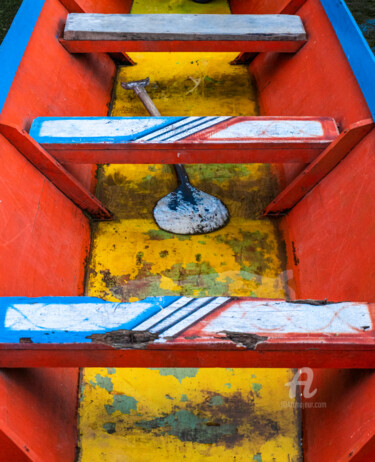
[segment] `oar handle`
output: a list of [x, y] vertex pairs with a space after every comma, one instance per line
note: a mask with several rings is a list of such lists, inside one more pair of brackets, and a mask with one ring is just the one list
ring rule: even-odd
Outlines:
[[160, 112], [159, 112], [146, 90], [143, 86], [134, 86], [133, 90], [142, 102], [145, 107], [152, 117], [153, 116], [157, 116], [155, 117], [161, 116]]
[[[121, 85], [126, 89], [132, 89], [139, 98], [151, 116], [159, 117], [161, 115], [157, 108], [148, 94], [145, 87], [149, 82], [149, 78], [139, 81], [123, 83]], [[177, 176], [180, 184], [185, 185], [189, 183], [189, 179], [185, 167], [181, 164], [174, 165]]]
[[181, 185], [185, 185], [189, 183], [189, 178], [188, 176], [185, 168], [184, 165], [180, 164], [175, 164], [174, 166], [176, 174]]

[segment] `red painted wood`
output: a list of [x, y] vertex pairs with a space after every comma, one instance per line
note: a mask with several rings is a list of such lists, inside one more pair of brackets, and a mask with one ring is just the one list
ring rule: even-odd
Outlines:
[[6, 137], [16, 148], [21, 153], [41, 172], [62, 192], [78, 206], [89, 213], [94, 219], [101, 220], [108, 220], [112, 218], [112, 214], [102, 205], [100, 201], [85, 188], [46, 151], [28, 135], [26, 131], [20, 130], [16, 127], [0, 123], [0, 133]]
[[[0, 296], [78, 295], [83, 293], [84, 263], [89, 248], [90, 232], [88, 220], [81, 210], [47, 180], [4, 136], [0, 135], [0, 194], [1, 202], [0, 225]], [[27, 129], [33, 119], [39, 116], [103, 116], [107, 115], [116, 68], [112, 60], [104, 54], [72, 56], [54, 39], [62, 32], [67, 12], [58, 0], [46, 0], [38, 21], [19, 67], [0, 117], [1, 122]], [[3, 429], [7, 435], [16, 434], [23, 443], [44, 462], [49, 461], [67, 462], [74, 461], [77, 441], [76, 424], [76, 405], [79, 369], [50, 370], [40, 369], [32, 371], [4, 371], [0, 372], [0, 415], [8, 424]], [[95, 184], [93, 166], [69, 166], [69, 171], [91, 191]], [[89, 2], [103, 8], [119, 9], [129, 5], [129, 0], [83, 0], [79, 3], [85, 8]], [[0, 454], [10, 455], [5, 462], [18, 462], [8, 445], [9, 440], [0, 437]]]
[[306, 0], [263, 0], [260, 2], [257, 0], [249, 0], [245, 2], [242, 0], [230, 0], [231, 13], [236, 14], [293, 14], [304, 4]]
[[59, 0], [62, 5], [66, 8], [69, 13], [84, 13], [89, 11], [85, 11], [76, 0]]
[[[75, 423], [77, 408], [79, 371], [75, 369], [60, 369], [56, 370], [38, 368], [40, 369], [3, 369], [0, 373], [0, 429], [34, 462], [68, 462], [75, 460], [76, 452], [77, 430]], [[6, 462], [17, 462], [17, 459], [9, 458]], [[19, 462], [24, 462], [25, 458], [20, 458]], [[0, 455], [4, 452], [1, 447]]]
[[[375, 209], [375, 184], [372, 180], [374, 174], [373, 155], [375, 136], [373, 131], [331, 172], [328, 179], [319, 183], [304, 199], [292, 209], [282, 223], [289, 258], [288, 267], [293, 270], [289, 279], [294, 289], [293, 295], [298, 298], [319, 298], [323, 295], [335, 300], [355, 300], [359, 301], [374, 300], [375, 275], [373, 271], [373, 262], [375, 258], [375, 229], [373, 225]], [[262, 115], [324, 115], [334, 117], [343, 130], [360, 120], [369, 119], [371, 115], [363, 96], [327, 17], [318, 0], [308, 0], [298, 12], [309, 34], [309, 41], [296, 55], [290, 57], [269, 53], [260, 56], [251, 64], [250, 69], [258, 83], [259, 101]], [[284, 165], [284, 172], [287, 185], [297, 173], [288, 165]]]
[[[373, 462], [375, 458], [374, 444], [375, 424], [375, 415], [374, 411], [375, 401], [375, 372], [370, 370], [314, 370], [312, 389], [317, 389], [317, 393], [312, 399], [303, 399], [307, 406], [302, 412], [303, 424], [303, 444], [305, 451], [305, 462], [333, 461], [338, 462]], [[325, 403], [325, 407], [314, 407], [316, 403]]]
[[265, 215], [272, 214], [279, 214], [284, 213], [290, 209], [298, 202], [322, 180], [375, 126], [373, 119], [368, 119], [352, 125], [341, 133], [339, 137], [305, 169], [275, 198], [265, 210]]
[[85, 11], [89, 13], [118, 14], [125, 14], [130, 13], [131, 8], [133, 0], [75, 0]]
[[104, 346], [92, 348], [87, 346], [73, 345], [66, 347], [51, 345], [44, 348], [36, 345], [26, 348], [22, 345], [18, 348], [11, 346], [0, 350], [0, 367], [22, 368], [27, 367], [37, 368], [56, 367], [174, 367], [232, 367], [295, 368], [300, 367], [349, 368], [366, 369], [375, 367], [375, 349], [356, 349], [346, 350], [340, 347], [334, 350], [321, 350], [313, 348], [301, 348], [294, 346], [289, 350], [282, 350], [278, 348], [255, 351], [249, 351], [237, 349], [233, 350], [186, 349], [160, 350], [119, 350]]
[[93, 41], [83, 41], [65, 40], [61, 38], [59, 40], [63, 47], [71, 53], [98, 53], [102, 52], [106, 53], [121, 52], [176, 52], [199, 51], [206, 52], [210, 51], [217, 52], [234, 52], [239, 50], [255, 52], [276, 51], [282, 53], [294, 53], [306, 43], [305, 41], [224, 41], [223, 42], [217, 41], [122, 41], [118, 40], [114, 41], [97, 40]]
[[[81, 7], [79, 3], [75, 0], [59, 0], [65, 7], [69, 13], [86, 13], [93, 12], [91, 8], [86, 10]], [[125, 53], [113, 53], [109, 56], [117, 63], [125, 65], [133, 65], [136, 63]], [[126, 8], [126, 13], [128, 13], [128, 8]], [[130, 4], [129, 7], [130, 10]]]
[[[0, 462], [29, 462], [32, 460], [25, 454], [25, 450], [27, 453], [27, 449], [23, 447], [22, 449], [10, 439], [9, 434], [10, 433], [8, 428], [4, 428], [5, 432], [0, 429], [0, 449], [1, 447], [0, 456]], [[0, 421], [0, 428], [5, 427]]]
[[0, 168], [1, 172], [0, 189], [1, 203], [0, 226], [0, 262], [0, 296], [14, 296], [71, 295], [82, 294], [84, 273], [83, 262], [88, 252], [90, 231], [87, 219], [79, 208], [57, 189], [28, 161], [0, 134]]
[[322, 149], [312, 149], [307, 145], [298, 149], [292, 144], [285, 143], [281, 146], [274, 142], [275, 146], [270, 146], [270, 143], [227, 143], [223, 146], [219, 144], [210, 147], [201, 143], [190, 143], [177, 142], [173, 143], [140, 145], [119, 144], [109, 145], [104, 150], [102, 145], [68, 145], [45, 146], [49, 153], [61, 163], [70, 163], [87, 164], [94, 163], [101, 164], [105, 163], [124, 164], [143, 164], [158, 163], [162, 164], [229, 163], [263, 163], [310, 162], [319, 155]]
[[[368, 441], [364, 443], [362, 447], [348, 460], [351, 462], [368, 462], [372, 460], [375, 460], [375, 429], [372, 431], [372, 435]], [[375, 427], [375, 423], [374, 426]]]
[[[269, 12], [272, 14], [285, 14], [292, 15], [296, 14], [299, 9], [307, 0], [290, 0], [284, 4], [279, 6], [279, 1], [275, 6], [275, 10]], [[259, 53], [240, 53], [231, 63], [232, 65], [249, 64], [254, 60]], [[232, 2], [231, 6], [232, 11], [234, 14], [239, 13], [235, 10], [239, 7], [234, 4], [237, 2]], [[264, 2], [262, 2], [262, 14], [264, 14], [265, 8]], [[254, 9], [253, 5], [250, 6]], [[254, 14], [252, 13], [246, 13], [249, 14]]]

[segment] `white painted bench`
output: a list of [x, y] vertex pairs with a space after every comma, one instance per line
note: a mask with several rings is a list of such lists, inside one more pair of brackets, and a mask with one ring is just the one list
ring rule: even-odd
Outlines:
[[88, 367], [92, 366], [147, 367], [322, 367], [351, 367], [370, 368], [375, 367], [374, 305], [363, 303], [331, 303], [311, 301], [288, 302], [283, 300], [269, 300], [249, 298], [209, 297], [195, 299], [188, 297], [151, 297], [139, 302], [127, 303], [113, 303], [94, 298], [82, 297], [47, 297], [36, 299], [10, 298], [0, 298], [0, 367]]
[[64, 31], [62, 42], [67, 49], [72, 52], [109, 52], [142, 51], [264, 51], [295, 52], [307, 41], [306, 32], [300, 17], [291, 15], [203, 15], [161, 14], [157, 15], [105, 14], [72, 13], [68, 15]]
[[306, 163], [310, 162], [340, 135], [335, 120], [330, 118], [292, 117], [119, 117], [89, 118], [39, 118], [34, 120], [29, 135], [61, 163], [196, 163], [251, 163], [255, 162], [270, 163], [299, 162]]

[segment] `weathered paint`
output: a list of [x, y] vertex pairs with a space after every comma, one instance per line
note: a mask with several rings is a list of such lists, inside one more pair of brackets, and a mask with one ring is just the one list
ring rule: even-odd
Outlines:
[[[117, 216], [114, 223], [96, 225], [89, 271], [88, 294], [114, 301], [136, 300], [149, 295], [217, 296], [242, 295], [284, 299], [284, 268], [280, 256], [284, 253], [275, 224], [260, 218], [261, 211], [275, 191], [275, 183], [267, 165], [202, 165], [188, 166], [189, 177], [195, 186], [220, 198], [229, 207], [232, 219], [224, 229], [208, 235], [196, 236], [178, 236], [159, 230], [150, 217], [156, 201], [176, 188], [175, 176], [170, 166], [150, 165], [103, 166], [99, 182], [99, 195]], [[121, 460], [125, 455], [134, 462], [147, 459], [174, 460], [249, 460], [261, 453], [264, 462], [298, 460], [300, 452], [297, 411], [290, 408], [280, 409], [279, 402], [288, 396], [284, 383], [290, 381], [292, 373], [286, 370], [210, 369], [118, 369], [109, 375], [106, 369], [85, 369], [83, 376], [84, 393], [80, 408], [82, 462]], [[151, 84], [148, 91], [163, 116], [208, 116], [257, 115], [254, 91], [246, 69], [228, 65], [236, 54], [148, 54], [131, 55], [139, 65], [119, 70], [112, 116], [143, 116], [147, 114], [135, 96], [121, 88], [120, 82], [150, 77]], [[220, 0], [204, 5], [179, 0], [141, 1], [135, 0], [132, 13], [193, 12], [229, 13], [226, 2]], [[118, 412], [108, 415], [104, 405], [113, 406], [113, 396], [120, 393], [137, 401], [137, 409], [125, 414]], [[111, 377], [114, 388], [112, 393], [90, 383], [98, 374]], [[263, 388], [255, 393], [252, 383], [260, 384]]]
[[[155, 459], [168, 460], [217, 461], [217, 459], [247, 461], [261, 453], [264, 462], [271, 462], [274, 458], [281, 462], [298, 461], [297, 441], [292, 436], [295, 431], [293, 422], [296, 417], [296, 409], [280, 407], [280, 402], [288, 400], [288, 388], [283, 384], [293, 376], [292, 371], [283, 373], [279, 370], [257, 370], [256, 375], [249, 369], [199, 369], [185, 376], [166, 374], [164, 369], [125, 369], [110, 376], [113, 383], [113, 392], [90, 385], [97, 375], [108, 378], [108, 371], [104, 369], [86, 369], [83, 380], [84, 400], [81, 409], [82, 461], [99, 461], [120, 460], [125, 456], [133, 462]], [[253, 384], [263, 384], [254, 391]], [[226, 386], [230, 381], [231, 389]]]
[[[207, 342], [212, 349], [218, 348], [217, 343], [226, 332], [235, 335], [244, 334], [267, 335], [264, 340], [275, 338], [282, 342], [284, 334], [286, 345], [291, 334], [305, 334], [299, 338], [301, 343], [313, 343], [317, 340], [308, 334], [318, 334], [320, 344], [326, 334], [326, 342], [335, 341], [341, 342], [342, 334], [357, 334], [365, 332], [368, 345], [374, 342], [373, 322], [371, 313], [374, 309], [372, 305], [357, 303], [328, 303], [316, 301], [288, 302], [281, 300], [262, 300], [245, 298], [217, 297], [192, 298], [188, 297], [151, 297], [139, 302], [125, 303], [112, 303], [90, 298], [83, 298], [75, 302], [75, 298], [51, 298], [42, 299], [4, 298], [0, 300], [0, 319], [4, 320], [0, 328], [1, 343], [17, 343], [26, 338], [32, 343], [49, 343], [58, 344], [87, 343], [107, 333], [113, 333], [122, 331], [139, 333], [139, 338], [152, 333], [145, 342], [164, 343], [174, 343], [173, 339], [186, 341], [193, 347], [195, 343]], [[127, 344], [124, 335], [122, 348], [143, 347], [137, 344], [136, 336]], [[361, 341], [358, 334], [352, 343]]]
[[64, 39], [81, 41], [90, 40], [106, 40], [110, 41], [121, 40], [148, 41], [177, 41], [181, 40], [188, 41], [217, 41], [217, 48], [220, 52], [221, 41], [301, 41], [306, 40], [306, 33], [301, 20], [298, 16], [286, 15], [186, 15], [177, 14], [169, 15], [158, 14], [157, 16], [144, 14], [130, 15], [110, 15], [73, 13], [68, 15], [64, 30]]
[[177, 141], [189, 137], [208, 128], [211, 128], [193, 139], [213, 139], [225, 142], [229, 140], [239, 142], [249, 138], [270, 138], [281, 139], [296, 138], [300, 140], [307, 138], [317, 138], [322, 139], [324, 134], [326, 140], [333, 140], [338, 131], [333, 119], [327, 118], [316, 119], [307, 117], [301, 118], [283, 118], [271, 117], [267, 118], [255, 117], [212, 117], [145, 117], [49, 118], [42, 117], [34, 120], [29, 134], [40, 144], [103, 143], [119, 143], [135, 141], [140, 142], [149, 142], [154, 140], [158, 142]]

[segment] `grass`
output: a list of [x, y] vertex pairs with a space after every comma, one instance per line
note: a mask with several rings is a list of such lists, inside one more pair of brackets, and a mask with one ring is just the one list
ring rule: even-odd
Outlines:
[[0, 44], [5, 36], [22, 2], [22, 0], [0, 0]]

